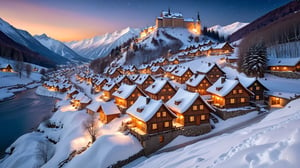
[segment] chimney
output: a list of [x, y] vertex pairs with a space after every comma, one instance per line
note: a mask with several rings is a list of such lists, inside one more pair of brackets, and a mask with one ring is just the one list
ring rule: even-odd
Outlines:
[[221, 77], [221, 84], [224, 84], [226, 80], [226, 78], [225, 77]]
[[146, 100], [146, 104], [149, 104], [150, 103], [150, 99], [147, 95]]
[[208, 66], [211, 66], [211, 64], [212, 63], [208, 62]]
[[195, 75], [195, 78], [197, 78], [199, 74], [197, 72]]

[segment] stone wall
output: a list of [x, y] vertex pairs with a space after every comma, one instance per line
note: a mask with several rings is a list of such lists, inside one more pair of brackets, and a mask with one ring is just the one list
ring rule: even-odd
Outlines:
[[245, 109], [241, 109], [234, 111], [226, 111], [222, 109], [217, 109], [216, 107], [216, 111], [214, 113], [223, 119], [223, 120], [227, 120], [227, 119], [242, 115], [244, 115], [250, 112], [258, 110], [257, 108]]
[[268, 71], [270, 73], [276, 76], [287, 78], [298, 79], [300, 79], [300, 73], [298, 72], [282, 72]]

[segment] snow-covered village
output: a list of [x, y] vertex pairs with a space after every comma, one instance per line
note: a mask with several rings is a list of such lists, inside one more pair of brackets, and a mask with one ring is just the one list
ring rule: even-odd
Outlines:
[[0, 168], [88, 168], [97, 167], [102, 168], [133, 167], [188, 168], [192, 167], [219, 168], [247, 167], [256, 168], [296, 168], [300, 167], [300, 64], [300, 0], [276, 0], [215, 1], [193, 0], [137, 1], [133, 0], [115, 1], [94, 0], [88, 1], [1, 1], [0, 10], [0, 101], [1, 127]]

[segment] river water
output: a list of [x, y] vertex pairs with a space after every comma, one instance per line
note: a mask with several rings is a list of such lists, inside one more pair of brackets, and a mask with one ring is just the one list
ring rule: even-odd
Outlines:
[[0, 146], [0, 159], [2, 155], [3, 156], [5, 149], [11, 145], [17, 138], [24, 134], [32, 131], [38, 126], [40, 122], [48, 118], [52, 115], [52, 110], [55, 104], [56, 98], [41, 96], [35, 94], [35, 89], [31, 89], [16, 94], [15, 98], [11, 100], [3, 102], [0, 102], [0, 127], [1, 131]]

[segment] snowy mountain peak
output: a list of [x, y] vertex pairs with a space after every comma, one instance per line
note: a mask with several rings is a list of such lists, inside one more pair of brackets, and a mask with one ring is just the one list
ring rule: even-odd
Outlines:
[[218, 31], [220, 35], [226, 36], [226, 37], [232, 34], [243, 27], [247, 25], [248, 25], [248, 23], [236, 22], [233, 23], [225, 26], [217, 25], [213, 26], [207, 29], [209, 30]]

